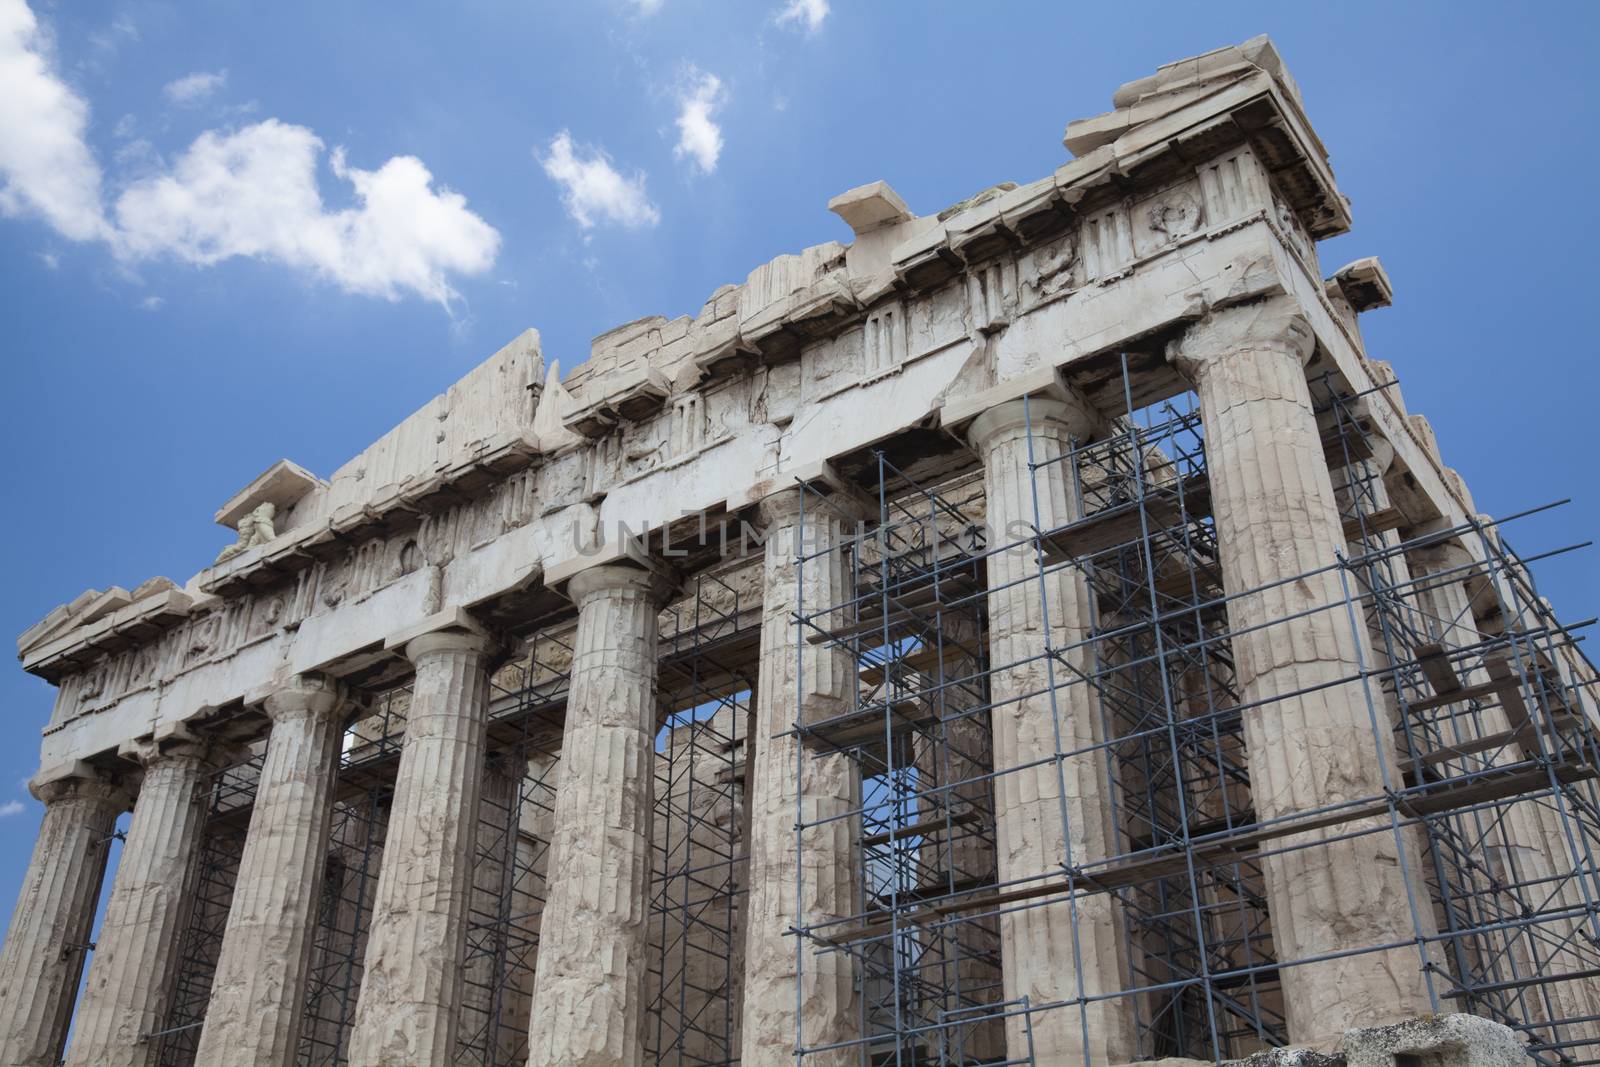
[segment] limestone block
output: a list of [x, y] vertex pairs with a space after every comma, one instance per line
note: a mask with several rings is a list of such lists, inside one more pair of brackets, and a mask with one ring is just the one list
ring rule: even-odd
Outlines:
[[914, 216], [901, 197], [887, 183], [880, 180], [853, 188], [830, 199], [827, 209], [839, 216], [858, 237], [884, 226], [910, 220]]
[[533, 387], [543, 380], [545, 368], [537, 330], [528, 329], [470, 372], [332, 474], [327, 489], [310, 493], [297, 507], [293, 525], [325, 525], [342, 507], [370, 505], [381, 489], [432, 475], [451, 457], [495, 433], [514, 433], [530, 429], [535, 412]]
[[740, 343], [739, 326], [739, 304], [742, 285], [729, 284], [718, 288], [707, 300], [695, 320], [689, 334], [694, 362], [707, 374], [714, 374], [719, 365], [738, 359], [743, 353]]
[[1335, 272], [1331, 279], [1354, 311], [1363, 312], [1377, 308], [1387, 307], [1392, 304], [1393, 289], [1387, 274], [1377, 257], [1366, 257], [1349, 263]]
[[757, 346], [789, 324], [817, 317], [846, 313], [857, 308], [843, 268], [844, 247], [836, 241], [805, 249], [801, 254], [780, 256], [752, 271], [739, 297], [740, 334], [746, 343]]
[[1425, 1064], [1429, 1067], [1525, 1067], [1532, 1059], [1515, 1033], [1503, 1024], [1469, 1014], [1428, 1015], [1389, 1026], [1352, 1029], [1345, 1033], [1340, 1045], [1347, 1067], [1403, 1067], [1408, 1064]]
[[285, 459], [275, 463], [232, 497], [216, 513], [215, 520], [219, 525], [236, 529], [243, 518], [263, 504], [271, 504], [279, 518], [278, 529], [285, 531], [291, 527], [290, 515], [295, 505], [309, 493], [326, 487], [326, 483], [295, 463]]

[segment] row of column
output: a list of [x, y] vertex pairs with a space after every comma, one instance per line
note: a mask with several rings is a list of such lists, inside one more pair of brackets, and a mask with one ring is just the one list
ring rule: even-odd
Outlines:
[[[671, 588], [652, 572], [626, 566], [597, 566], [575, 576], [568, 591], [578, 608], [578, 631], [564, 734], [527, 1061], [530, 1066], [641, 1065], [656, 720], [657, 616]], [[239, 755], [186, 737], [124, 750], [143, 767], [140, 781], [116, 781], [91, 771], [37, 787], [46, 816], [0, 962], [0, 1063], [10, 1067], [55, 1067], [65, 1041], [115, 822], [137, 791], [138, 799], [65, 1061], [73, 1067], [150, 1067], [158, 1054], [186, 912], [184, 894], [197, 853], [207, 776]], [[491, 640], [459, 627], [419, 636], [404, 646], [416, 675], [366, 947], [363, 982], [347, 1051], [351, 1067], [422, 1067], [454, 1060], [478, 816], [485, 762]], [[293, 1064], [300, 1034], [347, 704], [335, 681], [306, 675], [265, 701], [271, 729], [197, 1055], [200, 1064]], [[751, 961], [747, 1063], [789, 1063], [796, 1029], [791, 928], [801, 920], [793, 904], [793, 749], [765, 734], [756, 744], [757, 777], [774, 795], [758, 800], [756, 837], [771, 844], [751, 864], [759, 905], [751, 910], [752, 943], [774, 942]], [[770, 721], [784, 721], [782, 678], [797, 675], [786, 602], [794, 583], [792, 556], [774, 561], [763, 672]], [[840, 821], [808, 843], [828, 859], [820, 898], [837, 917], [850, 913], [851, 823]], [[836, 956], [816, 991], [820, 1019], [854, 1018], [852, 975]], [[845, 816], [858, 793], [841, 757], [818, 781], [819, 804]], [[838, 700], [848, 698], [847, 656], [813, 677]], [[781, 526], [791, 513], [779, 507], [770, 518]]]
[[[1304, 373], [1312, 334], [1286, 300], [1216, 312], [1190, 329], [1168, 354], [1199, 392], [1239, 690], [1258, 821], [1380, 795], [1398, 770], [1388, 732], [1356, 678], [1372, 654], [1364, 632], [1321, 608], [1344, 600], [1332, 562], [1345, 539]], [[657, 615], [671, 588], [652, 570], [605, 564], [571, 580], [578, 624], [529, 1036], [529, 1067], [641, 1064], [656, 698]], [[788, 489], [761, 505], [768, 531], [750, 825], [743, 1063], [791, 1064], [795, 1046], [845, 1045], [857, 1034], [860, 992], [847, 954], [800, 941], [793, 930], [856, 913], [858, 778], [848, 757], [802, 753], [793, 726], [847, 711], [857, 666], [848, 653], [795, 640], [795, 617], [846, 600], [834, 552], [839, 524]], [[414, 638], [404, 647], [416, 674], [348, 1055], [352, 1067], [413, 1067], [450, 1062], [454, 1053], [486, 744], [490, 638], [462, 624]], [[1090, 685], [1067, 683], [1093, 619], [1088, 584], [1070, 568], [1039, 578], [1030, 548], [1018, 546], [990, 558], [988, 612], [999, 879], [1013, 887], [1115, 852], [1101, 716]], [[304, 676], [266, 701], [272, 730], [199, 1049], [199, 1063], [292, 1064], [298, 1040], [346, 706], [335, 682]], [[1262, 863], [1278, 957], [1302, 962], [1280, 970], [1291, 1036], [1301, 1042], [1430, 1011], [1405, 870], [1415, 862], [1389, 833], [1343, 836], [1307, 836]], [[66, 1061], [72, 1067], [152, 1064], [162, 1022], [201, 817], [199, 786], [226, 753], [183, 735], [127, 750], [142, 770], [136, 807]], [[0, 1064], [53, 1066], [64, 1042], [111, 831], [135, 784], [87, 772], [39, 787], [46, 817], [0, 963]], [[1009, 1052], [1045, 1062], [1124, 1063], [1134, 1056], [1133, 998], [1115, 995], [1129, 972], [1122, 920], [1109, 893], [1008, 911], [1000, 918], [1005, 997], [1063, 1009], [1007, 1020]], [[968, 436], [984, 463], [990, 529], [1066, 524], [1084, 515], [1063, 457], [1099, 427], [1093, 408], [1079, 398], [1007, 402], [978, 418]], [[842, 1046], [807, 1063], [855, 1063], [860, 1050]]]
[[[1367, 800], [1401, 786], [1391, 710], [1361, 675], [1379, 665], [1366, 627], [1338, 607], [1348, 601], [1336, 561], [1347, 544], [1304, 368], [1315, 346], [1312, 332], [1291, 301], [1279, 298], [1215, 312], [1188, 329], [1166, 354], [1197, 391], [1204, 427], [1208, 474], [1256, 821], [1263, 823]], [[1111, 790], [1095, 686], [1078, 680], [1089, 672], [1090, 592], [1084, 572], [1068, 567], [1042, 575], [1026, 540], [990, 556], [988, 608], [997, 849], [1001, 885], [1018, 888], [1059, 880], [1062, 869], [1112, 855]], [[1417, 832], [1394, 833], [1382, 817], [1276, 839], [1261, 863], [1290, 1039], [1307, 1045], [1335, 1041], [1347, 1027], [1383, 1025], [1437, 1009], [1426, 975], [1439, 963], [1440, 950], [1422, 943], [1436, 932]], [[1114, 994], [1128, 987], [1127, 941], [1113, 896], [1099, 893], [1005, 912], [1001, 915], [1003, 986], [1008, 1003], [1060, 1009], [1008, 1020], [1008, 1055], [1046, 1062], [1116, 1064], [1134, 1058], [1134, 999]], [[988, 527], [1005, 543], [1035, 525], [1052, 529], [1085, 517], [1074, 471], [1061, 458], [1102, 431], [1101, 420], [1080, 395], [1003, 403], [972, 422], [967, 437], [984, 461]], [[1511, 822], [1529, 867], [1558, 882], [1548, 868], [1567, 858], [1530, 814], [1538, 805], [1517, 804]], [[1434, 616], [1473, 623], [1459, 566], [1449, 580], [1431, 585]], [[1568, 1017], [1585, 1018], [1597, 1011], [1594, 983], [1568, 982], [1555, 990]], [[1527, 971], [1579, 969], [1577, 961], [1550, 953]], [[1447, 644], [1477, 643], [1475, 634], [1440, 637]]]

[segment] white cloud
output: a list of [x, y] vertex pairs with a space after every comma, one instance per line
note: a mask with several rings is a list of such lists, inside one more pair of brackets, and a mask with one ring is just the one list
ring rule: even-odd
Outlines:
[[190, 106], [203, 102], [226, 84], [227, 76], [226, 69], [214, 72], [194, 72], [164, 85], [162, 92], [170, 102], [182, 106]]
[[776, 16], [776, 20], [780, 25], [792, 23], [803, 28], [809, 33], [814, 33], [819, 30], [830, 10], [828, 0], [789, 0]]
[[47, 269], [54, 271], [60, 268], [60, 257], [57, 252], [50, 250], [37, 252], [38, 257]]
[[[85, 140], [89, 108], [51, 69], [46, 38], [25, 0], [0, 0], [0, 216], [37, 215], [71, 240], [104, 240], [123, 261], [171, 257], [200, 267], [243, 256], [274, 262], [334, 283], [349, 292], [394, 299], [411, 292], [450, 308], [458, 297], [450, 278], [484, 273], [493, 266], [501, 240], [497, 230], [468, 209], [463, 195], [437, 185], [428, 169], [414, 156], [395, 156], [373, 171], [347, 165], [340, 148], [330, 154], [333, 174], [350, 185], [356, 205], [335, 211], [324, 205], [317, 176], [323, 143], [311, 130], [271, 119], [233, 131], [203, 132], [170, 168], [148, 142], [134, 138], [116, 150], [126, 185], [115, 199], [114, 224], [106, 216], [101, 171]], [[170, 99], [197, 102], [221, 84], [226, 72], [190, 75], [166, 87]], [[119, 120], [115, 135], [125, 139], [136, 130], [134, 122]], [[126, 37], [137, 31], [119, 22], [112, 29]]]
[[360, 206], [332, 212], [324, 206], [315, 175], [323, 143], [310, 129], [270, 119], [230, 133], [208, 132], [200, 135], [167, 173], [134, 183], [117, 199], [116, 212], [122, 254], [135, 258], [169, 256], [204, 267], [235, 256], [275, 261], [333, 282], [348, 291], [395, 300], [407, 290], [448, 307], [458, 295], [447, 279], [450, 274], [478, 275], [492, 267], [500, 241], [498, 232], [467, 208], [463, 195], [433, 185], [433, 176], [417, 158], [399, 155], [372, 172], [348, 165], [340, 148], [330, 157], [334, 174], [352, 185]]
[[722, 129], [714, 120], [714, 114], [725, 104], [727, 95], [720, 80], [716, 76], [691, 67], [688, 72], [688, 85], [679, 94], [680, 111], [676, 121], [680, 137], [673, 151], [676, 158], [690, 157], [701, 172], [709, 174], [715, 170], [723, 145]]
[[164, 306], [165, 302], [164, 298], [154, 295], [143, 298], [139, 303], [139, 308], [148, 311], [158, 311]]
[[663, 4], [664, 0], [633, 0], [634, 5], [642, 15], [651, 15], [659, 11]]
[[101, 171], [83, 139], [89, 114], [87, 104], [56, 75], [47, 59], [48, 44], [33, 14], [23, 0], [0, 0], [0, 214], [11, 216], [34, 215], [42, 218], [66, 237], [79, 242], [107, 235], [100, 201]]
[[553, 138], [545, 155], [540, 161], [545, 173], [563, 188], [562, 200], [569, 214], [582, 228], [589, 229], [602, 222], [614, 223], [626, 228], [654, 227], [659, 221], [659, 213], [649, 199], [645, 189], [646, 174], [639, 170], [631, 177], [624, 177], [613, 166], [602, 148], [574, 144], [569, 132], [564, 129]]
[[26, 809], [26, 805], [16, 800], [12, 800], [0, 805], [0, 818], [10, 817], [23, 813]]

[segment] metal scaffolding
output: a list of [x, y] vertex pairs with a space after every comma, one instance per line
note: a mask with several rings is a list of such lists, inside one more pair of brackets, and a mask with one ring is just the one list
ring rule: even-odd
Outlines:
[[[1121, 411], [1100, 434], [1047, 459], [1029, 449], [1032, 522], [1019, 531], [991, 529], [982, 475], [971, 460], [921, 466], [886, 448], [849, 472], [856, 494], [876, 498], [870, 521], [840, 513], [846, 534], [801, 559], [795, 655], [839, 654], [855, 667], [845, 710], [797, 724], [804, 759], [844, 752], [860, 778], [859, 804], [851, 811], [858, 892], [851, 915], [802, 924], [795, 933], [822, 953], [847, 953], [857, 974], [860, 1064], [1026, 1064], [1040, 1020], [1115, 999], [1132, 1015], [1137, 1058], [1234, 1059], [1290, 1039], [1281, 978], [1289, 968], [1398, 947], [1413, 952], [1435, 1011], [1470, 1011], [1512, 1026], [1546, 1067], [1600, 1064], [1600, 956], [1600, 746], [1595, 673], [1535, 587], [1530, 565], [1554, 553], [1519, 557], [1504, 536], [1508, 519], [1410, 528], [1384, 489], [1382, 443], [1370, 434], [1369, 396], [1343, 396], [1327, 376], [1311, 382], [1347, 548], [1317, 574], [1337, 574], [1341, 597], [1240, 628], [1229, 607], [1258, 590], [1225, 590], [1200, 415], [1192, 393], [1139, 404], [1123, 359]], [[749, 559], [724, 559], [700, 575], [662, 616], [644, 1039], [652, 1064], [701, 1067], [738, 1063], [752, 716], [762, 610]], [[571, 613], [527, 634], [493, 679], [456, 1063], [476, 1067], [519, 1067], [525, 1060], [573, 651]], [[1264, 819], [1254, 809], [1245, 724], [1304, 691], [1252, 702], [1235, 677], [1235, 642], [1316, 615], [1355, 634], [1364, 659], [1353, 674], [1319, 683], [1359, 690], [1385, 763], [1383, 790], [1337, 804]], [[347, 730], [297, 1062], [310, 1067], [345, 1064], [410, 693], [391, 680]], [[1412, 929], [1403, 941], [1287, 959], [1275, 943], [1266, 872], [1277, 857], [1367, 835], [1389, 835], [1406, 871]], [[263, 758], [258, 751], [205, 783], [203, 841], [167, 1019], [154, 1034], [163, 1067], [192, 1066]], [[997, 801], [1012, 776], [1072, 761], [1091, 763], [1110, 785], [1104, 854], [1064, 854], [1050, 871], [1008, 880], [1000, 875]], [[1001, 932], [1009, 918], [1048, 905], [1078, 906], [1109, 896], [1120, 935], [1118, 987], [1046, 1002], [1005, 992]], [[1047, 636], [1025, 661], [996, 663], [989, 618], [995, 595], [1023, 589], [1050, 619], [1046, 577], [1067, 574], [1088, 590], [1089, 627], [1066, 643]], [[1026, 667], [1044, 681], [1022, 699], [1047, 703], [1056, 742], [1019, 765], [996, 767], [993, 715], [1019, 697], [996, 698], [994, 678]], [[1082, 517], [1054, 527], [1041, 519], [1040, 484], [1065, 484]], [[1067, 743], [1060, 722], [1065, 704], [1094, 709], [1094, 744]], [[802, 585], [818, 565], [843, 578], [835, 602], [814, 605]], [[994, 585], [997, 553], [1025, 552], [1028, 574]], [[805, 488], [802, 509], [836, 508], [831, 490]], [[1060, 840], [1076, 840], [1062, 805]], [[800, 1035], [802, 1062], [820, 1052]]]
[[[652, 1063], [682, 1067], [737, 1063], [744, 871], [745, 743], [761, 606], [710, 572], [694, 580], [688, 596], [663, 613], [650, 919], [651, 941], [645, 1037]], [[559, 777], [559, 742], [570, 678], [572, 625], [569, 618], [532, 633], [492, 679], [488, 755], [474, 846], [474, 872], [455, 1063], [464, 1067], [520, 1067], [527, 1059], [528, 1024]], [[411, 692], [407, 683], [378, 694], [346, 731], [313, 945], [309, 987], [297, 1061], [303, 1067], [341, 1067], [354, 1019], [394, 780], [401, 752]], [[159, 1042], [161, 1067], [192, 1067], [264, 756], [259, 747], [251, 756], [212, 775], [204, 786], [202, 844], [167, 1020], [149, 1039]]]
[[[1192, 392], [1140, 406], [1122, 359], [1122, 412], [1096, 441], [1076, 441], [1057, 459], [1028, 458], [1034, 521], [1025, 532], [988, 529], [980, 482], [970, 469], [922, 485], [880, 451], [856, 486], [877, 496], [876, 520], [798, 558], [800, 576], [827, 568], [848, 576], [837, 602], [808, 607], [794, 621], [798, 657], [841, 651], [860, 668], [847, 712], [796, 727], [812, 756], [848, 752], [861, 774], [857, 913], [803, 926], [798, 933], [823, 952], [848, 952], [860, 978], [863, 1064], [1034, 1063], [1032, 1051], [1005, 1050], [1000, 1021], [1020, 1016], [1028, 1043], [1039, 1018], [1114, 998], [1131, 1001], [1139, 1058], [1233, 1059], [1288, 1040], [1280, 974], [1287, 968], [1397, 948], [1397, 943], [1355, 946], [1336, 955], [1286, 960], [1275, 948], [1263, 867], [1279, 856], [1369, 834], [1391, 835], [1402, 866], [1413, 856], [1410, 939], [1435, 1011], [1470, 1011], [1512, 1026], [1544, 1065], [1600, 1064], [1600, 1019], [1584, 1012], [1577, 987], [1600, 980], [1596, 675], [1534, 586], [1529, 558], [1513, 552], [1499, 524], [1481, 518], [1409, 532], [1384, 492], [1363, 396], [1339, 395], [1327, 377], [1312, 383], [1348, 549], [1319, 573], [1338, 573], [1342, 598], [1250, 626], [1271, 631], [1315, 614], [1354, 632], [1371, 657], [1355, 674], [1320, 684], [1358, 689], [1369, 710], [1378, 750], [1396, 753], [1381, 793], [1269, 820], [1255, 816], [1243, 725], [1297, 692], [1250, 704], [1236, 685], [1229, 605], [1254, 591], [1225, 591], [1207, 473], [1204, 427]], [[1021, 548], [1035, 562], [1024, 582], [1045, 591], [1045, 576], [1069, 570], [1090, 590], [1093, 620], [1083, 639], [1043, 649], [1051, 716], [1081, 686], [1101, 718], [1093, 746], [1056, 745], [1028, 767], [1091, 758], [1111, 784], [1107, 855], [1065, 855], [1047, 876], [1004, 882], [997, 873], [995, 799], [1016, 767], [996, 771], [989, 746], [993, 675], [1026, 664], [993, 662], [986, 636], [990, 560]], [[998, 927], [1005, 915], [1106, 894], [1114, 898], [1125, 950], [1118, 989], [1044, 1004], [1006, 999], [1000, 980]], [[1047, 474], [1065, 480], [1084, 517], [1054, 529], [1040, 520], [1040, 483]], [[1406, 560], [1443, 544], [1470, 545], [1467, 563], [1413, 577]], [[1466, 580], [1466, 603], [1446, 612], [1440, 591]], [[1073, 904], [1074, 988], [1083, 988]], [[808, 510], [834, 506], [820, 490], [804, 494]], [[1063, 805], [1061, 840], [1075, 840]], [[824, 1051], [802, 1041], [801, 1060]]]

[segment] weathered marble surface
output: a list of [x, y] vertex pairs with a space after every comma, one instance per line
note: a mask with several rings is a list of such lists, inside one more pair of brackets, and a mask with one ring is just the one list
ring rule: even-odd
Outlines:
[[463, 986], [463, 957], [472, 885], [473, 854], [486, 741], [489, 654], [493, 643], [480, 633], [451, 629], [413, 637], [403, 647], [416, 672], [366, 951], [362, 985], [349, 1046], [350, 1067], [441, 1067], [452, 1062]]
[[249, 1063], [267, 1067], [294, 1067], [306, 1002], [314, 932], [327, 857], [345, 709], [344, 695], [337, 684], [320, 677], [298, 678], [268, 698], [264, 707], [273, 722], [262, 768], [197, 1054], [200, 1063]]
[[621, 566], [601, 566], [578, 573], [570, 591], [579, 608], [579, 622], [562, 747], [562, 767], [555, 808], [550, 887], [543, 914], [529, 1037], [529, 1067], [642, 1065], [653, 793], [657, 617], [664, 594], [658, 574]]
[[[845, 754], [811, 751], [793, 731], [798, 722], [816, 722], [848, 712], [854, 693], [852, 656], [834, 644], [806, 644], [793, 621], [797, 611], [812, 615], [845, 599], [842, 564], [834, 547], [839, 539], [839, 519], [812, 497], [803, 504], [799, 490], [785, 490], [760, 504], [766, 530], [760, 672], [757, 685], [755, 727], [748, 745], [754, 763], [742, 1024], [744, 1063], [772, 1067], [793, 1063], [797, 1038], [810, 1048], [860, 1038], [854, 963], [849, 956], [810, 942], [797, 946], [790, 929], [844, 919], [855, 912], [860, 890], [855, 860], [859, 821], [848, 816], [860, 807], [860, 767]], [[827, 1067], [859, 1062], [860, 1047], [849, 1047], [805, 1057]], [[799, 559], [804, 556], [805, 595], [802, 603]], [[810, 825], [797, 841], [796, 824], [802, 819]]]
[[[248, 724], [250, 711], [299, 676], [393, 676], [403, 648], [418, 676], [350, 1059], [359, 1065], [443, 1063], [452, 1054], [489, 681], [476, 635], [418, 636], [434, 619], [512, 614], [601, 558], [629, 553], [632, 533], [682, 519], [686, 512], [746, 515], [801, 479], [828, 485], [833, 462], [898, 436], [929, 432], [965, 439], [973, 424], [989, 470], [991, 511], [1000, 520], [1025, 509], [1014, 472], [1023, 458], [992, 415], [1024, 396], [1078, 397], [1079, 406], [1117, 409], [1121, 386], [1105, 368], [1120, 353], [1142, 356], [1136, 402], [1172, 395], [1193, 379], [1205, 407], [1225, 565], [1231, 589], [1327, 564], [1343, 539], [1306, 398], [1306, 355], [1354, 394], [1393, 377], [1387, 364], [1367, 358], [1356, 317], [1391, 298], [1375, 261], [1361, 260], [1322, 278], [1316, 242], [1350, 225], [1347, 211], [1298, 89], [1264, 37], [1164, 67], [1121, 88], [1108, 114], [1070, 124], [1065, 142], [1077, 157], [1034, 181], [996, 183], [944, 211], [918, 216], [883, 182], [850, 190], [829, 203], [854, 233], [759, 264], [740, 282], [717, 288], [694, 315], [649, 316], [599, 334], [585, 363], [563, 378], [528, 330], [323, 481], [285, 461], [262, 474], [218, 511], [218, 522], [241, 528], [225, 558], [180, 585], [159, 577], [129, 589], [89, 590], [41, 619], [18, 640], [24, 668], [60, 687], [41, 750], [42, 780], [147, 769], [70, 1063], [144, 1063], [138, 1038], [162, 1017], [186, 859], [198, 824], [192, 795], [209, 755], [170, 741], [209, 717]], [[561, 775], [560, 855], [539, 957], [534, 1062], [637, 1062], [639, 882], [647, 871], [654, 608], [608, 588], [582, 623], [565, 755], [588, 772]], [[817, 760], [801, 781], [758, 775], [752, 810], [751, 950], [744, 999], [747, 1057], [784, 1062], [795, 1024], [814, 1035], [849, 1036], [854, 994], [842, 955], [812, 959], [797, 1015], [778, 935], [804, 911], [809, 917], [844, 913], [851, 851], [847, 819], [807, 843], [816, 864], [799, 905], [778, 891], [792, 886], [793, 847], [780, 832], [798, 804], [812, 818], [854, 802], [843, 761]], [[282, 945], [284, 975], [227, 952], [208, 1043], [280, 1057], [296, 1008], [291, 994], [303, 903], [294, 896], [320, 860], [304, 847], [326, 805], [314, 778], [330, 733], [307, 722], [302, 744], [280, 745], [273, 768], [304, 787], [289, 799], [264, 780], [262, 811], [279, 811], [284, 838], [265, 837], [249, 863], [267, 869], [240, 912], [233, 944]], [[1403, 853], [1375, 836], [1269, 863], [1275, 939], [1296, 955], [1409, 933], [1394, 870]], [[1261, 815], [1298, 810], [1378, 789], [1362, 710], [1342, 691], [1288, 699], [1271, 723], [1254, 717], [1250, 739]], [[0, 1008], [21, 1016], [24, 1002], [8, 984], [41, 939], [64, 949], [90, 907], [97, 880], [80, 850], [113, 801], [47, 816], [36, 867], [0, 961]], [[1001, 867], [1010, 878], [1042, 873], [1074, 854], [1105, 853], [1112, 840], [1094, 818], [1105, 786], [1092, 760], [1068, 759], [1059, 778], [1022, 775], [1031, 788], [1002, 799]], [[1397, 950], [1295, 969], [1286, 978], [1295, 1035], [1323, 1036], [1353, 1018], [1394, 1018], [1418, 1009], [1416, 961]], [[1369, 396], [1365, 417], [1393, 455], [1383, 482], [1407, 526], [1454, 525], [1474, 512], [1422, 416], [1408, 414], [1396, 389]], [[1292, 641], [1241, 641], [1241, 680], [1260, 696], [1351, 669], [1364, 635], [1331, 633], [1324, 619], [1298, 627]], [[1070, 998], [1057, 908], [1007, 922], [1007, 989]], [[1009, 654], [1058, 629], [1057, 644], [1087, 624], [1082, 593], [1066, 574], [1052, 581], [1059, 619], [1030, 618], [1022, 600], [999, 594], [993, 604], [997, 650]], [[37, 1020], [0, 1017], [0, 1034], [41, 1059], [58, 1042], [74, 965], [38, 965]], [[838, 704], [838, 673], [852, 666], [816, 656], [797, 664], [776, 644], [764, 649], [761, 720], [788, 722], [780, 691], [795, 679], [817, 674], [805, 700]], [[1095, 1002], [1088, 1048], [1059, 1026], [1039, 1035], [1053, 1055], [1099, 1061], [1131, 1054], [1119, 1002]], [[1085, 991], [1107, 991], [1122, 981], [1114, 910], [1106, 898], [1078, 916], [1078, 934], [1088, 938]], [[999, 717], [995, 757], [1002, 765], [1039, 746], [1036, 702]], [[783, 561], [768, 555], [760, 597], [774, 635], [785, 611]], [[1230, 606], [1236, 625], [1287, 608], [1299, 593], [1258, 594]], [[752, 740], [751, 762], [786, 768], [793, 745], [766, 728]], [[1072, 745], [1093, 743], [1090, 711], [1068, 707], [1066, 736]], [[1073, 503], [1050, 485], [1046, 507], [1053, 518], [1071, 517]], [[1176, 370], [1161, 365], [1160, 346], [1174, 336]]]
[[[1001, 884], [1020, 889], [1059, 878], [1064, 865], [1080, 866], [1119, 852], [1110, 823], [1112, 785], [1103, 744], [1103, 717], [1094, 689], [1078, 676], [1095, 670], [1086, 641], [1093, 624], [1091, 594], [1083, 573], [1068, 566], [1040, 576], [1033, 543], [1006, 531], [1054, 528], [1082, 518], [1084, 506], [1063, 456], [1104, 430], [1100, 418], [1081, 396], [1065, 401], [1037, 398], [1007, 402], [982, 414], [967, 432], [983, 458], [988, 522], [1006, 548], [989, 557], [990, 719], [994, 746], [996, 847]], [[1008, 912], [1000, 917], [1005, 998], [1046, 1004], [1117, 993], [1132, 984], [1117, 898], [1103, 893]], [[1070, 1007], [1007, 1020], [1007, 1054], [1025, 1058], [1030, 1048], [1041, 1062], [1122, 1063], [1134, 1057], [1134, 999], [1125, 997], [1091, 1001], [1081, 1012]], [[1058, 763], [1040, 758], [1052, 751], [1071, 754]], [[1062, 650], [1067, 662], [1056, 662], [1050, 651]]]
[[[1255, 817], [1262, 822], [1383, 794], [1400, 774], [1386, 715], [1358, 676], [1371, 657], [1366, 631], [1344, 617], [1341, 578], [1334, 564], [1345, 541], [1303, 367], [1315, 341], [1309, 325], [1290, 301], [1275, 299], [1233, 308], [1204, 318], [1171, 347], [1170, 356], [1195, 382], [1205, 423], [1210, 484], [1225, 588], [1242, 591], [1227, 603], [1227, 613], [1244, 718]], [[1296, 961], [1382, 944], [1402, 946], [1283, 969], [1282, 980], [1291, 1040], [1311, 1043], [1329, 1039], [1355, 1019], [1377, 1024], [1432, 1011], [1421, 955], [1411, 944], [1424, 920], [1409, 905], [1408, 881], [1424, 901], [1423, 873], [1408, 864], [1394, 834], [1371, 823], [1372, 834], [1315, 844], [1326, 832], [1290, 836], [1281, 845], [1302, 847], [1263, 858], [1276, 953]]]
[[89, 771], [82, 775], [33, 784], [32, 793], [46, 806], [42, 824], [0, 957], [0, 1063], [22, 1067], [55, 1067], [59, 1063], [88, 946], [117, 816], [131, 804], [127, 786]]

